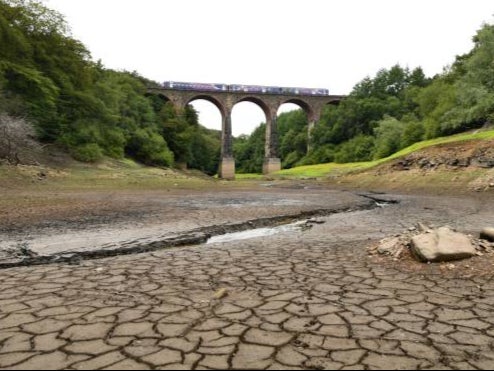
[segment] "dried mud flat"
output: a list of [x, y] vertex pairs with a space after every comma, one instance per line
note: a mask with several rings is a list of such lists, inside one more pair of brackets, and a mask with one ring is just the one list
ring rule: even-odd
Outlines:
[[[2, 243], [27, 244], [28, 251], [43, 253], [43, 243], [51, 242], [52, 253], [61, 249], [144, 242], [160, 236], [214, 226], [246, 223], [265, 218], [309, 213], [318, 209], [317, 220], [325, 223], [266, 237], [161, 250], [99, 259], [11, 268], [0, 270], [0, 369], [437, 369], [492, 369], [494, 365], [494, 285], [492, 278], [493, 258], [487, 255], [456, 264], [454, 269], [443, 269], [440, 264], [425, 265], [405, 259], [396, 262], [389, 259], [369, 258], [365, 248], [370, 244], [421, 222], [438, 225], [446, 224], [463, 232], [476, 233], [494, 220], [492, 193], [458, 197], [448, 196], [377, 195], [379, 198], [400, 200], [399, 204], [380, 207], [372, 200], [354, 193], [324, 189], [320, 186], [293, 184], [223, 192], [205, 191], [160, 193], [141, 195], [71, 195], [74, 205], [79, 205], [84, 221], [71, 211], [52, 212], [47, 223], [36, 222], [36, 210], [31, 210], [31, 222], [11, 214], [8, 224], [3, 224]], [[89, 218], [84, 199], [93, 207]], [[100, 236], [109, 233], [110, 243]]]

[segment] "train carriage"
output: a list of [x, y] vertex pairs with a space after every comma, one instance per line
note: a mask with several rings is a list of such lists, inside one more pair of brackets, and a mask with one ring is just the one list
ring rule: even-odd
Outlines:
[[183, 82], [167, 81], [163, 83], [163, 87], [172, 89], [183, 90], [187, 90], [210, 91], [227, 91], [229, 86], [225, 84], [209, 83], [199, 83]]
[[318, 89], [294, 87], [261, 86], [259, 85], [245, 85], [233, 84], [229, 85], [225, 84], [209, 83], [179, 82], [171, 81], [167, 81], [163, 83], [163, 87], [168, 89], [187, 90], [218, 92], [239, 92], [259, 94], [302, 95], [329, 95], [329, 89]]

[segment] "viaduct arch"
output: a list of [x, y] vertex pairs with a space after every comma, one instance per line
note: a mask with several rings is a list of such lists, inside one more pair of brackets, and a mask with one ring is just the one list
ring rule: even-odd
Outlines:
[[262, 93], [257, 93], [238, 91], [220, 90], [216, 91], [188, 90], [175, 89], [167, 87], [149, 87], [148, 93], [163, 96], [173, 104], [178, 113], [182, 112], [189, 103], [202, 98], [212, 103], [219, 109], [222, 119], [221, 157], [218, 174], [221, 179], [235, 179], [235, 164], [233, 153], [232, 121], [231, 116], [233, 107], [238, 103], [248, 101], [256, 104], [264, 111], [266, 118], [265, 155], [262, 173], [267, 174], [281, 170], [281, 163], [278, 152], [277, 112], [281, 105], [287, 103], [293, 103], [298, 105], [307, 113], [309, 134], [320, 118], [323, 107], [328, 104], [337, 104], [346, 96], [338, 95], [311, 95], [283, 93], [279, 94], [266, 92]]

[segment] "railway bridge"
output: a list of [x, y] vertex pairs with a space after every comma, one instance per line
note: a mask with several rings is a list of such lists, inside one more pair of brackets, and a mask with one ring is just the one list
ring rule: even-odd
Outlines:
[[258, 105], [263, 111], [266, 117], [265, 156], [262, 173], [267, 174], [275, 172], [281, 169], [281, 163], [278, 151], [277, 114], [279, 107], [285, 103], [294, 103], [303, 109], [307, 114], [309, 136], [312, 129], [319, 119], [324, 106], [328, 104], [337, 104], [346, 96], [338, 95], [328, 95], [326, 89], [286, 88], [237, 85], [179, 83], [174, 84], [164, 83], [161, 87], [148, 87], [148, 93], [159, 95], [172, 103], [177, 111], [181, 112], [190, 103], [196, 100], [203, 99], [213, 103], [221, 112], [222, 122], [221, 158], [218, 173], [221, 179], [235, 179], [235, 163], [233, 153], [232, 122], [231, 115], [233, 107], [238, 103], [247, 101]]

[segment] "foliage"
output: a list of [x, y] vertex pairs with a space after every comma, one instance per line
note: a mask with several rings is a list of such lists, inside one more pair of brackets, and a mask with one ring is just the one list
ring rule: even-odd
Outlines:
[[375, 135], [374, 159], [384, 158], [401, 149], [401, 144], [405, 126], [403, 123], [390, 116], [385, 116], [374, 130]]
[[340, 163], [353, 162], [366, 161], [371, 159], [374, 148], [374, 138], [371, 136], [360, 134], [339, 146], [339, 148], [335, 155], [335, 162]]
[[197, 112], [190, 105], [185, 108], [184, 112], [177, 113], [170, 102], [160, 102], [162, 104], [154, 103], [161, 106], [159, 113], [161, 128], [161, 134], [166, 140], [170, 149], [175, 154], [175, 161], [179, 164], [185, 165], [188, 167], [200, 170], [210, 175], [216, 174], [218, 167], [220, 154], [221, 132], [207, 129], [199, 125]]
[[297, 110], [295, 111], [281, 114], [278, 118], [277, 122], [278, 126], [278, 131], [280, 138], [280, 146], [279, 150], [282, 161], [282, 168], [290, 168], [296, 165], [305, 155], [307, 151], [308, 141], [308, 122], [306, 113], [302, 110]]
[[158, 84], [141, 77], [135, 73], [113, 71], [104, 68], [100, 62], [93, 62], [88, 51], [81, 43], [70, 36], [69, 29], [62, 16], [36, 0], [0, 0], [0, 107], [0, 112], [26, 116], [34, 123], [39, 137], [43, 142], [62, 144], [78, 161], [95, 162], [106, 156], [118, 159], [128, 156], [149, 165], [172, 166], [175, 160], [212, 174], [216, 171], [219, 148], [219, 135], [201, 128], [197, 121], [197, 113], [188, 106], [183, 116], [178, 115], [159, 98], [146, 96], [146, 86]]
[[388, 161], [405, 156], [422, 149], [442, 144], [459, 142], [474, 140], [490, 140], [494, 139], [494, 130], [482, 131], [473, 133], [461, 134], [457, 134], [452, 136], [436, 138], [431, 140], [421, 141], [401, 150], [386, 158], [371, 161], [347, 163], [342, 164], [333, 162], [321, 164], [296, 167], [297, 168], [283, 170], [275, 174], [284, 177], [316, 177], [335, 176], [370, 169]]
[[221, 132], [214, 130], [210, 130], [199, 126], [194, 128], [193, 134], [190, 142], [192, 159], [189, 163], [189, 167], [199, 170], [209, 175], [215, 175], [219, 165], [221, 144]]
[[425, 136], [425, 128], [423, 122], [414, 120], [406, 122], [405, 121], [405, 125], [401, 135], [400, 149], [410, 146], [414, 143], [419, 142], [423, 140]]
[[72, 147], [71, 153], [74, 159], [84, 162], [97, 162], [103, 158], [103, 152], [101, 148], [97, 144], [93, 143], [82, 144], [74, 147]]
[[236, 163], [236, 171], [240, 173], [261, 173], [264, 161], [265, 137], [266, 124], [262, 123], [250, 136], [241, 136], [234, 140], [234, 155]]
[[148, 128], [139, 128], [133, 132], [127, 146], [127, 150], [130, 155], [145, 164], [152, 164], [164, 166], [171, 166], [173, 163], [173, 154], [169, 149], [165, 140], [159, 134]]

